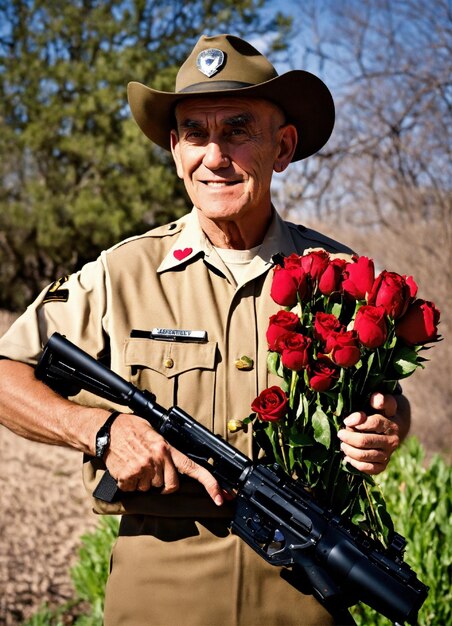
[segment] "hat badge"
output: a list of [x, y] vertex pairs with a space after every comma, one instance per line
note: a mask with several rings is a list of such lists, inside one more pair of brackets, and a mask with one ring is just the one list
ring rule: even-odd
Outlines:
[[218, 49], [213, 48], [201, 51], [197, 58], [196, 64], [198, 69], [205, 75], [209, 78], [216, 74], [220, 70], [224, 63], [225, 57], [224, 53]]

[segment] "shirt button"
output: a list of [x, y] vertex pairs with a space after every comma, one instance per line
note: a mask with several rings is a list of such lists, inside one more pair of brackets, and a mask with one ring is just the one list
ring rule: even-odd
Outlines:
[[242, 420], [241, 420], [233, 418], [227, 422], [227, 428], [230, 433], [234, 433], [242, 429], [243, 429], [243, 424]]
[[164, 362], [164, 366], [167, 368], [172, 368], [174, 365], [174, 360], [171, 358], [166, 358]]

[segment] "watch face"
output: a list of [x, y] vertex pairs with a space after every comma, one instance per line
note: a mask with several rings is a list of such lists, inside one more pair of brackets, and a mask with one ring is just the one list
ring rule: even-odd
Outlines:
[[96, 440], [96, 457], [102, 457], [108, 445], [109, 441], [109, 437], [106, 433], [105, 435], [98, 436]]

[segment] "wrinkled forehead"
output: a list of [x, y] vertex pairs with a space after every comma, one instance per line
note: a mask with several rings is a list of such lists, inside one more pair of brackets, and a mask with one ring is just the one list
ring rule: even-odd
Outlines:
[[249, 119], [256, 120], [269, 120], [276, 119], [279, 123], [283, 123], [285, 117], [283, 112], [280, 107], [268, 100], [258, 98], [234, 97], [230, 96], [222, 97], [212, 97], [204, 96], [190, 98], [183, 100], [176, 104], [175, 111], [175, 117], [178, 125], [187, 118], [202, 121], [209, 117], [213, 117], [218, 121], [242, 115]]

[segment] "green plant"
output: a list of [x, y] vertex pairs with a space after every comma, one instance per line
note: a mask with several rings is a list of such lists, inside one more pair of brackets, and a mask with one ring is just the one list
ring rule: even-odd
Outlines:
[[[411, 436], [394, 456], [387, 472], [382, 475], [379, 481], [386, 499], [389, 512], [395, 521], [396, 530], [407, 539], [406, 560], [417, 574], [421, 581], [430, 587], [429, 594], [419, 614], [418, 626], [441, 626], [452, 623], [452, 592], [451, 575], [452, 555], [451, 504], [452, 482], [452, 468], [440, 456], [434, 456], [427, 466], [424, 461], [424, 451], [419, 441]], [[364, 605], [358, 605], [351, 610], [359, 626], [389, 626], [390, 622]]]
[[71, 571], [71, 575], [77, 595], [77, 599], [87, 602], [91, 608], [90, 615], [78, 617], [77, 626], [102, 626], [105, 586], [109, 571], [109, 562], [111, 549], [118, 532], [118, 517], [107, 516], [102, 518], [99, 526], [95, 531], [82, 535], [82, 543], [79, 553], [79, 560]]
[[64, 626], [63, 620], [59, 619], [63, 616], [66, 609], [66, 605], [57, 609], [53, 609], [46, 604], [41, 607], [38, 613], [32, 616], [23, 626]]
[[[102, 626], [103, 619], [104, 592], [109, 570], [109, 561], [112, 545], [117, 535], [119, 522], [118, 517], [103, 517], [100, 521], [98, 528], [91, 532], [82, 535], [78, 561], [71, 570], [71, 575], [76, 593], [74, 599], [58, 607], [49, 607], [46, 603], [43, 607], [22, 626], [64, 626], [69, 623], [78, 626]], [[84, 614], [79, 613], [84, 609], [88, 607]]]

